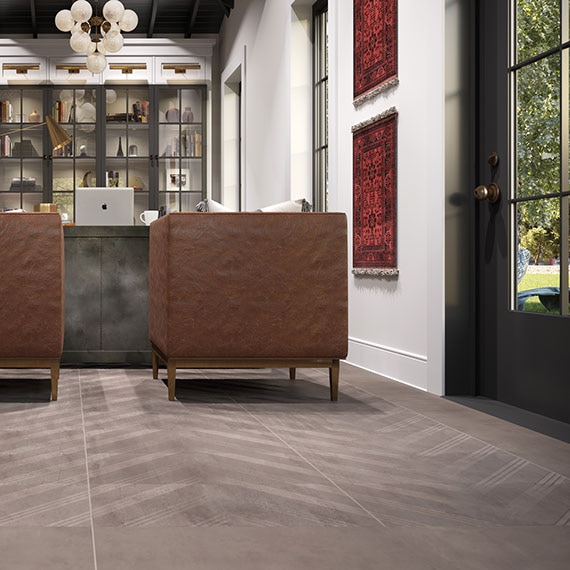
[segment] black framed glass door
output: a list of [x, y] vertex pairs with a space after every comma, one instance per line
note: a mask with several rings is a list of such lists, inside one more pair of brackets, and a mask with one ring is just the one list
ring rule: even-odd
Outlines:
[[568, 301], [569, 143], [569, 1], [547, 0], [480, 0], [479, 5], [477, 106], [478, 156], [478, 187], [475, 193], [481, 203], [477, 205], [478, 228], [477, 280], [478, 326], [478, 393], [562, 421], [570, 422], [570, 387], [566, 353], [570, 337], [570, 323]]

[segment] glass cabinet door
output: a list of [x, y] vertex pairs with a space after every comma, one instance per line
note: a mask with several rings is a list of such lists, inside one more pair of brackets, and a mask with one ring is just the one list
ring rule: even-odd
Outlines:
[[75, 217], [75, 192], [77, 188], [97, 186], [97, 93], [96, 89], [72, 88], [54, 88], [51, 93], [51, 115], [72, 137], [72, 142], [62, 149], [50, 153], [52, 157], [52, 181], [51, 185], [52, 195], [51, 201], [57, 205], [64, 223], [73, 222]]
[[45, 181], [44, 176], [44, 154], [45, 128], [42, 124], [44, 120], [44, 92], [40, 89], [0, 89], [0, 211], [19, 209], [33, 211], [35, 205], [42, 202]]
[[206, 151], [205, 138], [205, 88], [201, 86], [158, 89], [158, 118], [159, 122], [158, 137], [158, 173], [159, 207], [164, 208], [166, 212], [187, 211], [195, 211], [196, 204], [202, 200], [205, 195], [205, 155]]
[[111, 187], [134, 187], [134, 216], [136, 224], [142, 224], [139, 217], [141, 213], [149, 208], [150, 176], [149, 128], [152, 122], [150, 115], [150, 104], [149, 89], [145, 87], [136, 86], [125, 88], [105, 88], [106, 127], [105, 144], [105, 185]]
[[[139, 216], [144, 210], [162, 208], [167, 212], [193, 211], [206, 194], [206, 85], [166, 86], [124, 85], [102, 86], [50, 86], [0, 88], [0, 210], [17, 209], [34, 210], [34, 206], [42, 202], [55, 202], [64, 223], [75, 223], [75, 192], [84, 187], [134, 187], [134, 220], [139, 225]], [[48, 113], [73, 139], [65, 148], [53, 152], [44, 122]]]

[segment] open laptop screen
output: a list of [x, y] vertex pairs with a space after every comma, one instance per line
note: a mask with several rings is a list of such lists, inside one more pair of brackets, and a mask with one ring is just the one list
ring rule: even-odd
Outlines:
[[133, 188], [96, 188], [77, 188], [75, 193], [76, 199], [76, 212], [75, 221], [77, 225], [110, 226], [120, 225], [123, 226], [129, 226], [134, 224], [134, 192]]

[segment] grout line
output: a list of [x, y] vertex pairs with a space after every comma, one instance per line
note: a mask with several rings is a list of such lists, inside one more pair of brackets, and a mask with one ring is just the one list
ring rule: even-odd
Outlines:
[[382, 526], [386, 528], [386, 524], [365, 507], [335, 482], [321, 470], [280, 436], [275, 432], [260, 419], [241, 404], [230, 395], [228, 393], [229, 398], [236, 404], [274, 436], [324, 478], [361, 509]]
[[[495, 449], [508, 454], [516, 458], [526, 460], [529, 464], [552, 473], [555, 473], [566, 479], [570, 479], [567, 476], [541, 464], [523, 457], [519, 454], [506, 448], [507, 447], [492, 443], [459, 428], [450, 425], [441, 420], [435, 419], [424, 412], [415, 410], [404, 405], [396, 402], [392, 399], [387, 398], [354, 384], [345, 380], [342, 382], [356, 390], [381, 399], [388, 403], [420, 416], [439, 425], [443, 426], [458, 433], [466, 435], [476, 441], [491, 446]], [[448, 401], [458, 407], [463, 407], [467, 409], [484, 415], [485, 412], [464, 406], [448, 399]], [[530, 431], [534, 431], [501, 418], [495, 418]], [[535, 432], [545, 437], [551, 437], [546, 435]], [[398, 381], [389, 379], [389, 381], [398, 383]], [[409, 385], [402, 384], [408, 388]], [[427, 394], [425, 391], [421, 393]]]
[[81, 413], [83, 436], [84, 450], [86, 470], [87, 490], [88, 494], [89, 512], [91, 528], [92, 546], [93, 550], [94, 570], [97, 570], [97, 562], [95, 537], [92, 502], [91, 497], [91, 493], [89, 469], [88, 461], [87, 448], [86, 433], [83, 401], [82, 396], [81, 369], [78, 370], [79, 384], [79, 390]]

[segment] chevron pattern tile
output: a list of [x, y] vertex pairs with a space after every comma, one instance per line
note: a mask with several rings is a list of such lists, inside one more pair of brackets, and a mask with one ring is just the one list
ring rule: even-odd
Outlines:
[[178, 375], [177, 400], [169, 403], [164, 380], [153, 380], [149, 369], [62, 369], [59, 402], [49, 402], [49, 379], [44, 371], [2, 371], [0, 383], [0, 529], [84, 529], [91, 532], [95, 553], [99, 547], [96, 539], [109, 529], [290, 528], [386, 529], [459, 528], [485, 532], [513, 526], [540, 526], [570, 530], [570, 481], [567, 476], [379, 395], [353, 371], [343, 383], [338, 403], [329, 401], [328, 376], [321, 370], [299, 371], [298, 380], [290, 381], [286, 370], [183, 371]]

